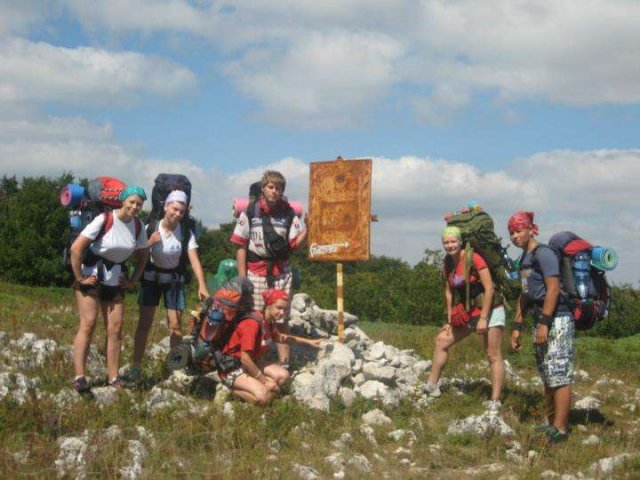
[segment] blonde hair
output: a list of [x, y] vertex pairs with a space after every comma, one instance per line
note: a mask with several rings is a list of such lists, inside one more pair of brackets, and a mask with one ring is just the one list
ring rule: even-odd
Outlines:
[[448, 226], [443, 229], [442, 234], [442, 239], [443, 239], [448, 236], [452, 236], [456, 237], [459, 241], [462, 241], [462, 236], [461, 231], [459, 227], [453, 226]]
[[272, 170], [265, 171], [261, 180], [261, 188], [264, 188], [269, 182], [273, 183], [277, 186], [281, 187], [282, 191], [284, 192], [286, 185], [286, 180], [284, 176], [280, 172]]

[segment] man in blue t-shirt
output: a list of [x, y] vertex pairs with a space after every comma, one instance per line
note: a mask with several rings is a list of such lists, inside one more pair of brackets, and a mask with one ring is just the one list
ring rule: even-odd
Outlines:
[[548, 425], [544, 426], [548, 439], [553, 442], [565, 441], [568, 435], [568, 425], [574, 369], [575, 343], [575, 328], [565, 295], [561, 292], [559, 262], [556, 252], [536, 240], [537, 226], [533, 222], [533, 212], [519, 211], [509, 219], [508, 227], [512, 243], [523, 250], [520, 266], [522, 285], [522, 293], [517, 303], [514, 329], [511, 338], [511, 346], [516, 352], [521, 349], [520, 336], [525, 314], [532, 313], [534, 320], [534, 344], [536, 364], [545, 388], [545, 403]]

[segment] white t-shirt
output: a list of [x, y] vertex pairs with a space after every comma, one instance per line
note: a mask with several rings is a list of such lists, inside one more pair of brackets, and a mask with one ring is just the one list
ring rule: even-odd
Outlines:
[[[178, 224], [175, 230], [172, 231], [164, 227], [163, 221], [161, 221], [158, 230], [161, 236], [161, 241], [153, 246], [151, 250], [151, 260], [154, 265], [163, 269], [173, 269], [178, 267], [182, 251], [182, 242], [183, 238], [182, 231], [182, 225]], [[198, 249], [198, 245], [196, 241], [194, 232], [191, 230], [188, 245], [188, 250]]]
[[[146, 231], [142, 227], [137, 238], [135, 229], [136, 219], [126, 223], [119, 219], [116, 210], [113, 214], [113, 224], [110, 230], [103, 235], [99, 240], [95, 241], [105, 221], [104, 213], [99, 215], [82, 231], [81, 235], [93, 241], [89, 248], [97, 255], [117, 264], [122, 263], [128, 259], [135, 250], [146, 248], [147, 240]], [[109, 286], [117, 286], [122, 273], [120, 265], [115, 265], [110, 269], [103, 265], [103, 284]], [[82, 265], [83, 276], [98, 275], [97, 265], [91, 266]]]

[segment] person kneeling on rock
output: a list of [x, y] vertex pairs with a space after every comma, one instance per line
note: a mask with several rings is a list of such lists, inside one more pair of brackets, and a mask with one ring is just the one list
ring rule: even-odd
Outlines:
[[233, 395], [251, 403], [261, 405], [267, 404], [289, 378], [289, 371], [276, 363], [268, 364], [259, 360], [269, 350], [273, 342], [284, 344], [292, 343], [305, 344], [316, 348], [320, 347], [320, 339], [309, 339], [282, 333], [278, 329], [276, 324], [287, 312], [289, 304], [289, 296], [282, 290], [270, 289], [262, 292], [265, 306], [263, 312], [256, 312], [240, 320], [229, 339], [222, 348], [222, 355], [236, 357], [239, 361], [240, 367], [228, 373], [220, 375], [226, 386], [230, 388]]

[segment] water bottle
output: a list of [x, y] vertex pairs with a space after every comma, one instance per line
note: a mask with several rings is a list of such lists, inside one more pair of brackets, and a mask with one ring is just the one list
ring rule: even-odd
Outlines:
[[588, 295], [590, 279], [590, 260], [591, 260], [589, 252], [580, 252], [575, 255], [573, 262], [573, 271], [576, 288], [578, 294], [581, 299], [585, 300]]
[[506, 270], [506, 277], [513, 280], [519, 278], [519, 271], [517, 266], [513, 259], [508, 255], [507, 251], [508, 247], [502, 249], [503, 251], [502, 257], [504, 266]]
[[70, 230], [72, 238], [80, 234], [82, 225], [81, 211], [77, 210], [70, 210], [69, 213], [69, 220]]

